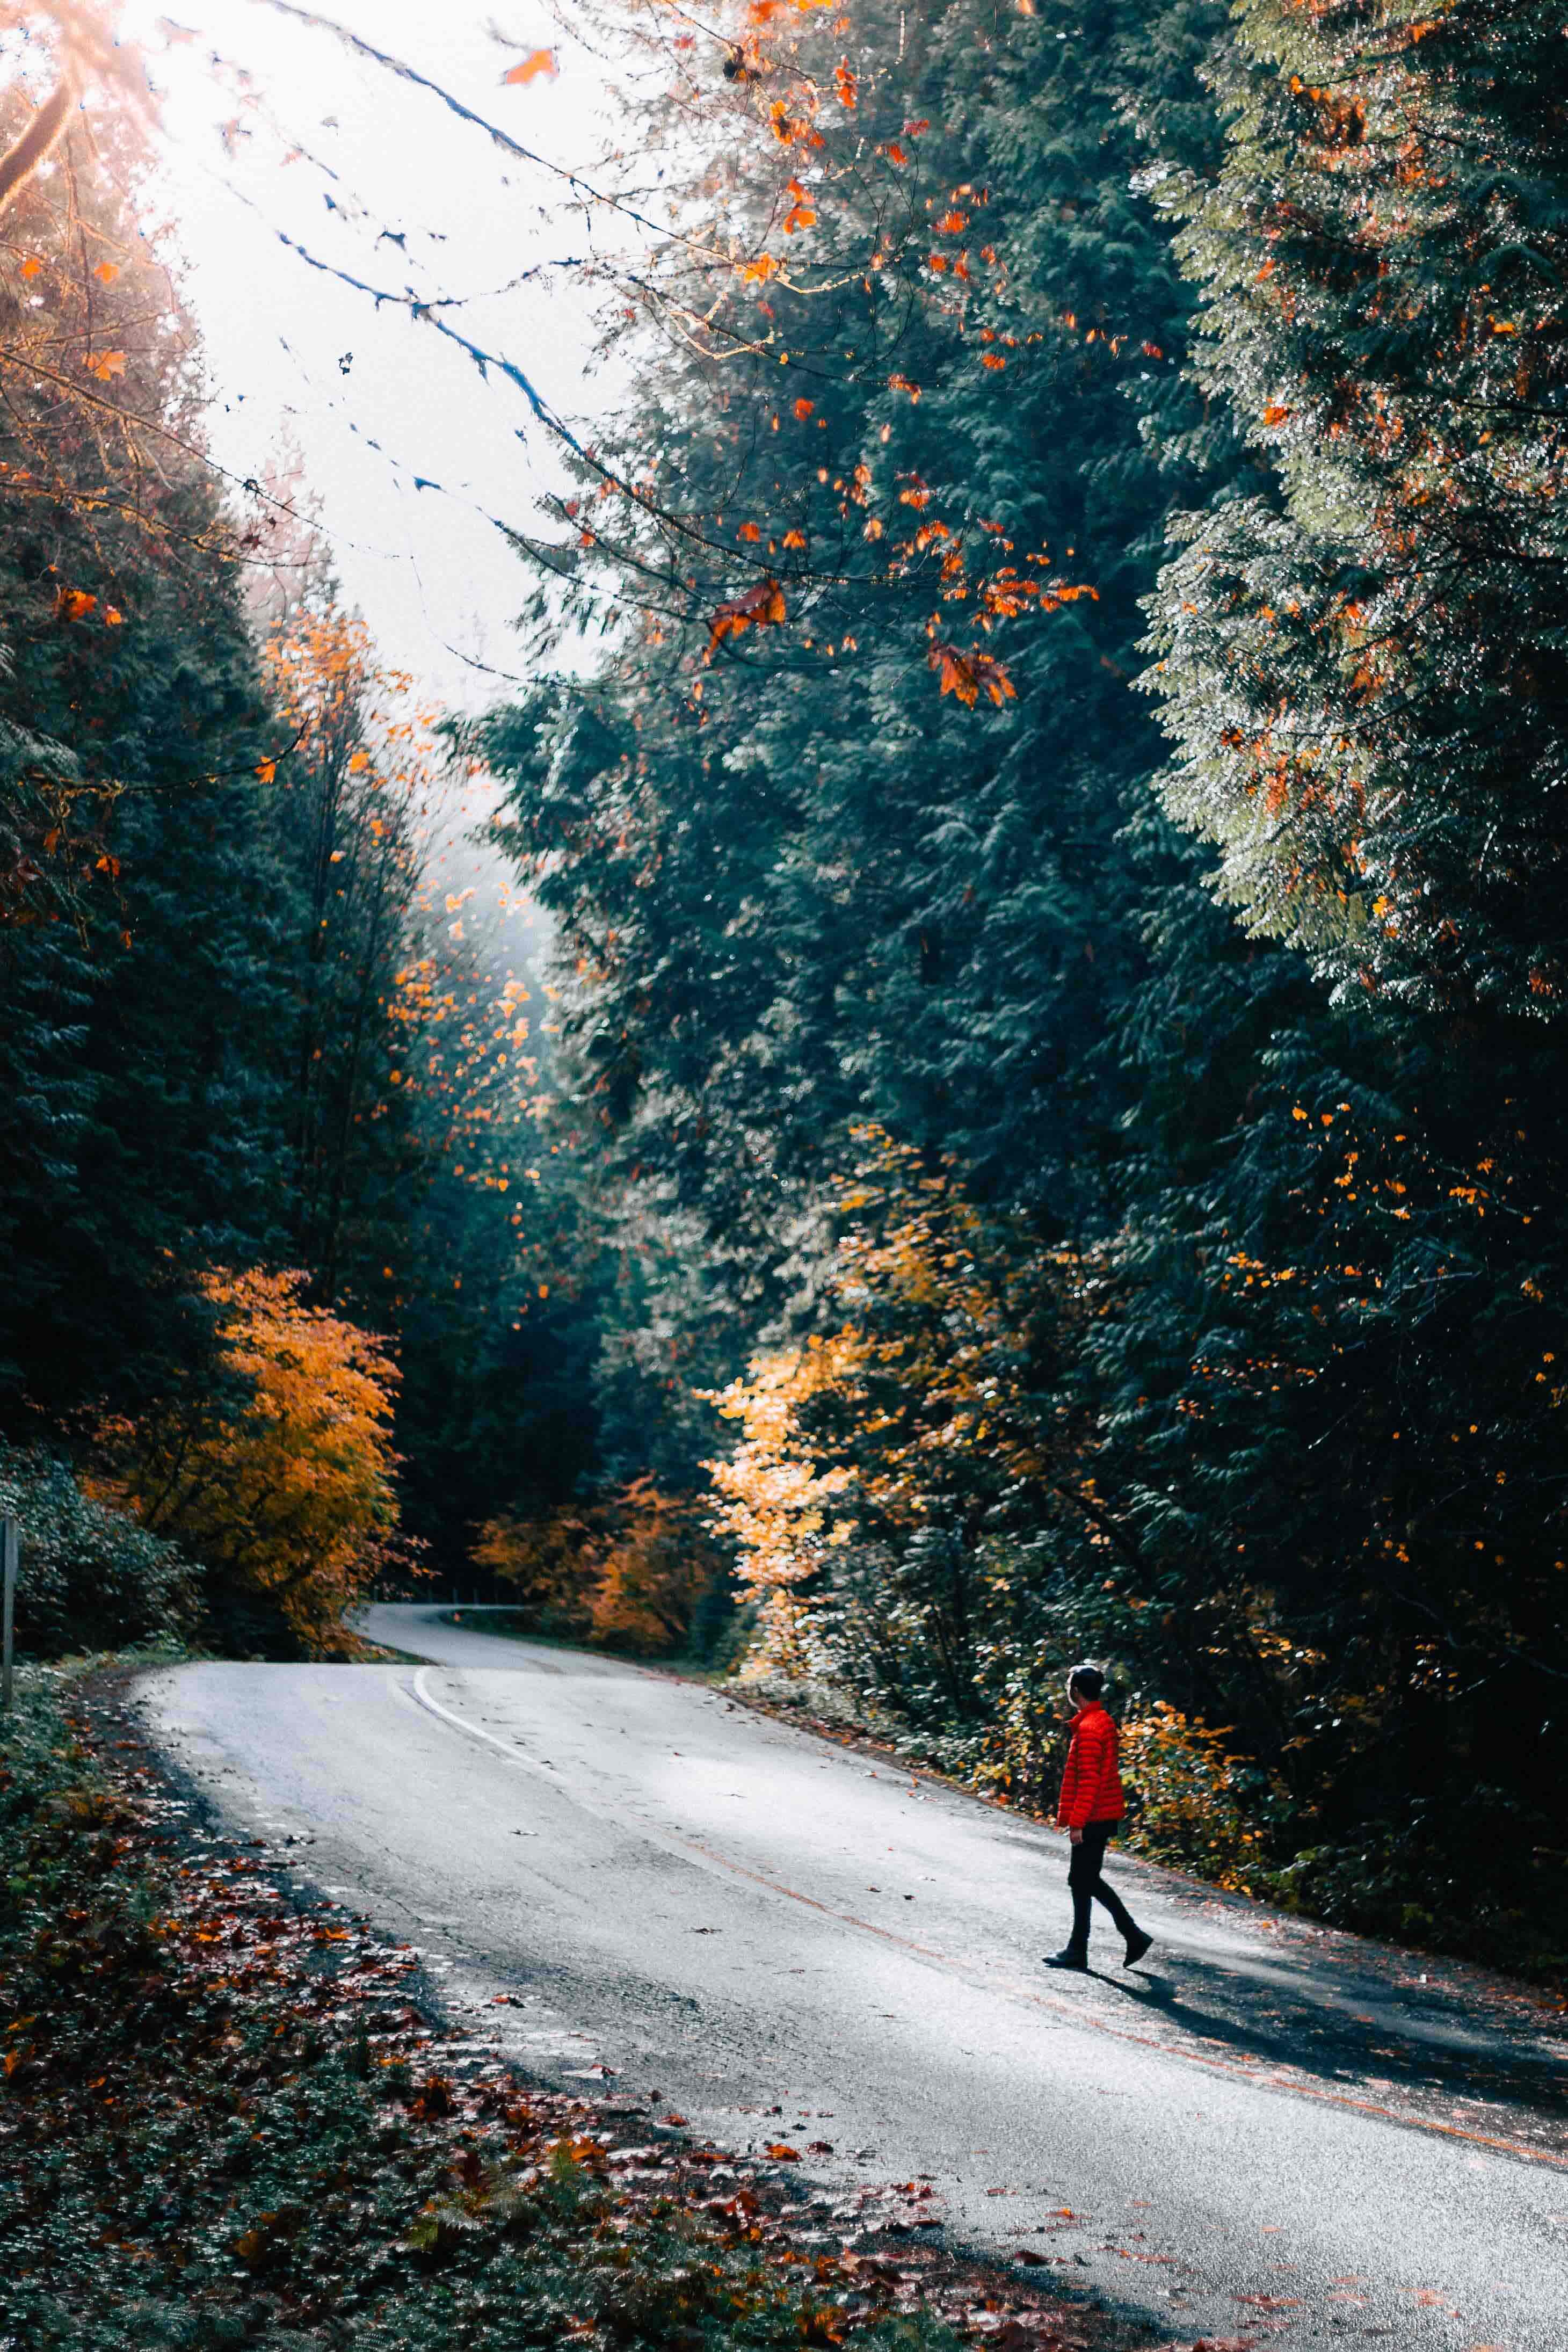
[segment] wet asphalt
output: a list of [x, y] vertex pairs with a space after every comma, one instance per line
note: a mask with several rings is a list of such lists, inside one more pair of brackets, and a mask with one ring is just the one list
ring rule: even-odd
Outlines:
[[426, 1665], [194, 1664], [149, 1673], [139, 1688], [152, 1733], [236, 1828], [286, 1849], [280, 1858], [418, 1948], [452, 2014], [543, 2080], [650, 2099], [739, 2156], [785, 2141], [833, 2235], [887, 2220], [1030, 2266], [1167, 2343], [1382, 2344], [1458, 2352], [1568, 2352], [1568, 2023], [1504, 1979], [1321, 1929], [1113, 1853], [1109, 1870], [1155, 1947], [1132, 1973], [1102, 1918], [1086, 1978], [1043, 1969], [1069, 1926], [1064, 1836], [867, 1753], [760, 1716], [716, 1690], [655, 1671], [484, 1633], [483, 1615], [407, 1603], [369, 1611], [364, 1630]]

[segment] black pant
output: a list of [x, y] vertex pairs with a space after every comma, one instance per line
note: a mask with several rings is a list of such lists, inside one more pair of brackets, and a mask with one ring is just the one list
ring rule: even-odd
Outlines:
[[1101, 1870], [1107, 1845], [1119, 1822], [1112, 1820], [1090, 1822], [1082, 1829], [1081, 1841], [1072, 1846], [1068, 1877], [1075, 1912], [1070, 1948], [1086, 1955], [1089, 1937], [1092, 1903], [1096, 1897], [1106, 1907], [1119, 1931], [1128, 1939], [1136, 1932], [1135, 1924], [1116, 1893], [1102, 1878]]

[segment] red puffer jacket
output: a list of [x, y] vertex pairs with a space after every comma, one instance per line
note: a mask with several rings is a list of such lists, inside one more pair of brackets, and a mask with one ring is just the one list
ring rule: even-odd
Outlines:
[[1058, 1826], [1081, 1829], [1090, 1822], [1119, 1820], [1124, 1811], [1124, 1799], [1118, 1769], [1119, 1732], [1113, 1720], [1099, 1702], [1088, 1702], [1081, 1706], [1072, 1721], [1071, 1738], [1058, 1809]]

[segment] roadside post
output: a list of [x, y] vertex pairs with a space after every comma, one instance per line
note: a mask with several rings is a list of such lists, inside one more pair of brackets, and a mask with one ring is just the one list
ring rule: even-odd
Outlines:
[[0, 1557], [3, 1560], [3, 1598], [0, 1601], [0, 1642], [3, 1645], [3, 1663], [0, 1666], [0, 1709], [9, 1712], [13, 1705], [15, 1598], [19, 1549], [19, 1520], [7, 1514], [0, 1523]]

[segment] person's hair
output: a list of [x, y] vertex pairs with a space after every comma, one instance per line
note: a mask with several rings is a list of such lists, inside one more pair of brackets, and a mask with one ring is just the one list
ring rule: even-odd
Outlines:
[[1088, 1699], [1095, 1701], [1100, 1699], [1105, 1688], [1105, 1676], [1100, 1668], [1092, 1663], [1086, 1661], [1074, 1667], [1068, 1676], [1068, 1693], [1076, 1690]]

